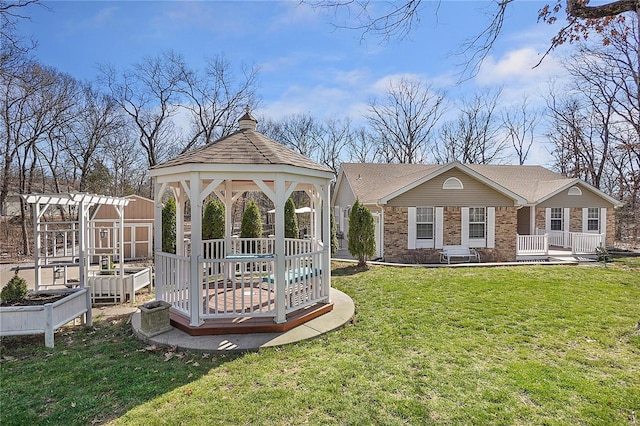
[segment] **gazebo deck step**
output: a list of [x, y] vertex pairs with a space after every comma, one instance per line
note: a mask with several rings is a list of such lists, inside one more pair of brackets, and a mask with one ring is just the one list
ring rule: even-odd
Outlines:
[[284, 332], [303, 324], [317, 317], [333, 310], [333, 303], [317, 303], [290, 313], [286, 317], [286, 322], [281, 324], [275, 323], [272, 317], [251, 317], [206, 319], [202, 325], [195, 327], [189, 325], [189, 318], [182, 314], [173, 310], [170, 311], [170, 321], [172, 326], [181, 330], [184, 332], [193, 336], [236, 334], [269, 333], [277, 333]]

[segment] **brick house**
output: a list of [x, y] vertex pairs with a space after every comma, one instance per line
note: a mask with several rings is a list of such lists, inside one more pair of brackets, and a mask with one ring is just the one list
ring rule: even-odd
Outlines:
[[378, 164], [346, 163], [341, 166], [332, 199], [338, 230], [346, 235], [348, 231], [348, 216], [350, 208], [357, 198], [372, 211], [376, 224], [377, 257], [392, 262], [419, 263], [436, 263], [439, 259], [439, 250], [445, 245], [463, 245], [477, 249], [483, 261], [505, 261], [548, 256], [550, 248], [564, 250], [573, 254], [593, 254], [598, 245], [612, 245], [615, 231], [615, 208], [622, 206], [620, 202], [581, 180], [564, 177], [541, 166], [491, 165], [464, 165], [457, 161], [443, 165], [407, 164]]

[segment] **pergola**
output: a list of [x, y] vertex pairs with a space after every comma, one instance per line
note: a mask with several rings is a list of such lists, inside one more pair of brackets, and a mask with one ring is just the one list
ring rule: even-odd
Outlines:
[[[123, 226], [124, 216], [123, 209], [129, 203], [129, 199], [109, 196], [81, 193], [60, 194], [30, 194], [22, 196], [25, 202], [33, 206], [35, 291], [61, 286], [88, 287], [90, 259], [95, 256], [105, 255], [119, 258], [119, 269], [112, 272], [122, 277], [124, 266], [122, 256]], [[118, 213], [119, 219], [109, 227], [96, 228], [93, 219], [102, 205], [112, 205]], [[49, 221], [44, 220], [45, 212], [57, 206], [77, 208], [77, 219]], [[43, 282], [42, 273], [43, 268], [53, 268], [52, 282]], [[78, 269], [78, 282], [71, 281], [69, 272], [69, 268]], [[91, 293], [87, 292], [87, 305], [91, 307]], [[90, 309], [87, 322], [91, 322]]]
[[[155, 253], [156, 299], [170, 302], [172, 323], [177, 326], [181, 319], [188, 321], [188, 328], [192, 330], [217, 320], [226, 319], [240, 325], [252, 318], [272, 318], [271, 324], [286, 324], [290, 319], [289, 314], [320, 305], [331, 308], [329, 299], [331, 278], [330, 269], [330, 220], [329, 193], [333, 172], [255, 131], [257, 122], [248, 111], [239, 121], [239, 130], [222, 139], [153, 167], [150, 172], [155, 181]], [[246, 191], [262, 191], [275, 205], [275, 236], [257, 239], [243, 239], [233, 235], [233, 203]], [[303, 239], [287, 239], [284, 234], [284, 203], [294, 191], [304, 191], [310, 199], [311, 227], [308, 237]], [[202, 215], [204, 201], [213, 194], [225, 205], [225, 235], [223, 239], [202, 241]], [[176, 200], [176, 254], [162, 252], [162, 197], [169, 189]], [[185, 207], [188, 200], [191, 207], [191, 234], [185, 232]]]

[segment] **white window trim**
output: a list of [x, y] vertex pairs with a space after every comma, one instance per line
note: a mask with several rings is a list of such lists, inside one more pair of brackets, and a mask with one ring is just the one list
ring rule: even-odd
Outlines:
[[408, 213], [407, 246], [409, 250], [424, 248], [443, 248], [443, 207], [419, 206], [422, 207], [428, 207], [433, 209], [433, 221], [434, 233], [432, 239], [417, 239], [417, 207], [411, 206], [413, 207], [408, 207]]
[[469, 207], [462, 207], [461, 210], [461, 244], [474, 248], [495, 248], [495, 207], [485, 206], [473, 206], [476, 207], [481, 207], [485, 209], [485, 238], [469, 238]]
[[[487, 207], [474, 206], [467, 208], [467, 227], [466, 225], [468, 239], [468, 243], [469, 247], [478, 248], [482, 248], [487, 247], [487, 237], [488, 233], [487, 218]], [[469, 208], [482, 208], [484, 211], [484, 221], [482, 222], [484, 225], [484, 232], [485, 238], [473, 238], [469, 236], [469, 227], [471, 223], [469, 219]], [[480, 222], [473, 222], [476, 223], [482, 223]]]

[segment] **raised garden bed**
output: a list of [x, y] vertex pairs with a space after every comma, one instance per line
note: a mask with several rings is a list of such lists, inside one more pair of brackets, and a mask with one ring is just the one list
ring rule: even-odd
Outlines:
[[31, 304], [27, 305], [5, 306], [0, 307], [0, 336], [6, 336], [44, 334], [45, 338], [45, 346], [54, 348], [54, 334], [57, 329], [75, 319], [84, 315], [86, 323], [91, 324], [90, 308], [87, 288], [77, 288], [79, 289], [54, 290], [32, 293], [32, 295], [39, 296], [45, 295], [62, 296], [59, 300], [39, 305]]
[[151, 285], [151, 268], [145, 267], [140, 267], [136, 268], [124, 268], [124, 277], [117, 275], [101, 274], [99, 270], [92, 274], [88, 277], [88, 285], [91, 290], [91, 298], [94, 304], [124, 303], [127, 299], [135, 303], [135, 292], [143, 288]]

